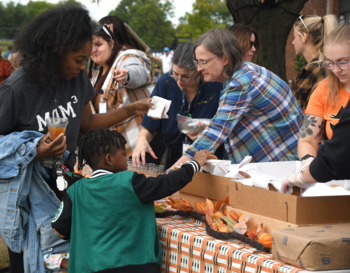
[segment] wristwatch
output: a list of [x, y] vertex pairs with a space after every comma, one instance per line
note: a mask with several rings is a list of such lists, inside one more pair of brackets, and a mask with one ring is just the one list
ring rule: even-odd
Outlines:
[[307, 154], [301, 158], [300, 161], [303, 161], [311, 157], [314, 158], [314, 156], [309, 154]]

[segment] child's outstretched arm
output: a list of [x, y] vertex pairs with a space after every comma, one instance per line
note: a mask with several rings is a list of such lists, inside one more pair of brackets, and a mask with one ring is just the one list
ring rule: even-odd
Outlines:
[[135, 173], [132, 180], [132, 185], [135, 192], [141, 203], [145, 204], [153, 201], [158, 200], [171, 195], [186, 186], [191, 181], [194, 174], [197, 173], [204, 164], [210, 152], [203, 150], [196, 153], [193, 160], [187, 163], [188, 164], [183, 164], [179, 170], [173, 171], [165, 175], [160, 175], [157, 177], [152, 177], [146, 178], [146, 176], [142, 174]]
[[54, 218], [51, 223], [52, 227], [55, 231], [61, 238], [65, 240], [69, 240], [70, 238], [71, 230], [72, 208], [72, 202], [70, 198], [68, 193], [66, 193], [64, 198]]

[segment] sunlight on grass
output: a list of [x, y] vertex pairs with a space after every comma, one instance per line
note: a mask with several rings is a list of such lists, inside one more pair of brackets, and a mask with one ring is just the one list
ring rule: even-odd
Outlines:
[[9, 266], [9, 260], [7, 246], [2, 237], [0, 235], [0, 268], [2, 268], [8, 266]]

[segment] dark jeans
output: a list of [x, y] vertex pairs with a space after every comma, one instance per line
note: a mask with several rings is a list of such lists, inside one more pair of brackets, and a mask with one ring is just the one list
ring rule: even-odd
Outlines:
[[151, 140], [150, 145], [153, 151], [158, 158], [159, 159], [155, 159], [148, 153], [146, 153], [146, 163], [153, 163], [157, 165], [160, 165], [161, 160], [164, 153], [166, 149], [166, 147], [164, 143], [164, 138], [162, 134], [161, 133], [157, 133], [154, 137], [152, 141]]
[[17, 253], [13, 252], [9, 249], [8, 249], [10, 264], [10, 273], [24, 273], [23, 257], [23, 253]]

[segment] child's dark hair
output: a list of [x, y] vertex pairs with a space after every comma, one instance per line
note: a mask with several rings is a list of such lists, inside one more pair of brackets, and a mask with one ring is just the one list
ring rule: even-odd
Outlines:
[[53, 87], [60, 81], [59, 70], [59, 61], [65, 53], [82, 49], [87, 42], [92, 40], [92, 32], [91, 19], [86, 9], [70, 7], [68, 8], [55, 8], [42, 13], [27, 24], [18, 35], [14, 43], [15, 50], [20, 53], [20, 66], [26, 65], [24, 68], [39, 81], [40, 86], [44, 89], [48, 89]]
[[122, 134], [118, 132], [113, 130], [96, 129], [88, 132], [82, 137], [79, 144], [78, 159], [78, 168], [82, 169], [85, 164], [87, 164], [93, 169], [94, 169], [99, 160], [99, 156], [104, 155], [112, 151], [121, 149], [125, 150], [126, 141]]

